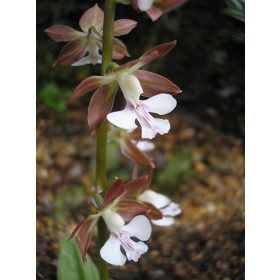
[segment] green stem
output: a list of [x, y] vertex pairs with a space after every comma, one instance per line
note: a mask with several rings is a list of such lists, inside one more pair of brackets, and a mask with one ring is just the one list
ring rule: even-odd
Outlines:
[[[116, 5], [114, 0], [105, 0], [104, 18], [103, 39], [102, 61], [101, 74], [104, 75], [107, 67], [112, 60], [113, 32], [113, 28], [115, 13], [115, 5]], [[96, 171], [96, 185], [101, 187], [104, 194], [106, 190], [106, 163], [107, 141], [107, 130], [108, 124], [106, 119], [99, 128], [97, 134]], [[98, 226], [98, 242], [99, 252], [102, 247], [106, 241], [108, 237], [107, 228], [105, 223], [103, 219], [99, 219]], [[99, 256], [99, 266], [100, 280], [108, 280], [108, 264]]]

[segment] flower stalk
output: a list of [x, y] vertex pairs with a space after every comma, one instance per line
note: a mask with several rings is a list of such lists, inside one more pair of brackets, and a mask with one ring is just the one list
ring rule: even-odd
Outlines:
[[[115, 5], [116, 5], [114, 0], [105, 0], [104, 18], [103, 41], [102, 62], [101, 71], [101, 75], [104, 75], [107, 67], [112, 60], [112, 55], [113, 35], [115, 11]], [[107, 140], [107, 134], [108, 122], [106, 119], [99, 128], [97, 134], [97, 140], [96, 167], [96, 185], [101, 187], [104, 193], [106, 190], [106, 162]], [[99, 250], [105, 243], [108, 235], [106, 225], [103, 219], [100, 219], [98, 223], [98, 244]], [[99, 255], [99, 264], [100, 280], [108, 280], [108, 265]]]

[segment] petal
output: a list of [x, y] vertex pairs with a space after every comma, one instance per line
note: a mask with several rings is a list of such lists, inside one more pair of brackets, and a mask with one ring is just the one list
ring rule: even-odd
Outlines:
[[140, 241], [139, 242], [135, 242], [131, 240], [131, 247], [125, 246], [123, 244], [123, 247], [126, 253], [127, 257], [128, 260], [132, 260], [135, 262], [137, 262], [141, 255], [147, 252], [148, 250], [148, 246], [144, 243]]
[[81, 225], [78, 237], [78, 246], [80, 251], [82, 255], [83, 260], [84, 264], [87, 260], [86, 259], [86, 254], [91, 240], [93, 235], [93, 227], [94, 227], [98, 220], [98, 218], [94, 219], [88, 217], [85, 222]]
[[66, 101], [65, 104], [69, 104], [83, 96], [85, 94], [103, 85], [110, 83], [110, 79], [107, 78], [102, 76], [92, 76], [83, 80], [76, 88], [71, 98]]
[[88, 122], [90, 129], [91, 133], [94, 134], [98, 129], [102, 122], [106, 119], [107, 115], [111, 112], [113, 106], [115, 94], [116, 94], [118, 88], [118, 84], [115, 82], [112, 83], [99, 88], [93, 95], [90, 101], [90, 103], [88, 109]]
[[156, 207], [149, 203], [144, 202], [146, 203], [139, 202], [132, 200], [121, 200], [117, 205], [117, 211], [122, 217], [125, 221], [129, 221], [133, 219], [135, 217], [139, 215], [144, 215], [150, 218], [151, 219], [156, 219], [154, 220], [160, 219], [163, 217], [162, 212], [156, 208]]
[[136, 147], [140, 150], [144, 152], [148, 152], [153, 150], [155, 148], [155, 144], [149, 141], [139, 141], [136, 143]]
[[173, 95], [177, 94], [181, 92], [182, 92], [177, 86], [167, 79], [157, 74], [147, 71], [139, 70], [135, 70], [134, 74], [139, 80], [144, 92], [142, 95], [148, 97], [153, 96], [160, 93], [167, 93]]
[[168, 205], [168, 206], [162, 209], [161, 210], [164, 216], [176, 216], [180, 214], [181, 214], [182, 211], [181, 210], [179, 206], [179, 204], [172, 202]]
[[100, 55], [99, 50], [98, 44], [94, 41], [93, 40], [93, 43], [91, 39], [89, 46], [89, 52], [91, 59], [92, 64], [94, 65], [98, 63], [101, 64], [102, 62], [102, 55]]
[[146, 11], [150, 9], [154, 1], [155, 0], [138, 0], [138, 4], [139, 10], [144, 11]]
[[104, 201], [100, 207], [99, 206], [99, 211], [106, 207], [106, 206], [110, 204], [123, 193], [124, 189], [124, 184], [123, 180], [119, 179], [116, 179], [110, 187], [106, 193], [104, 200]]
[[146, 64], [163, 56], [169, 52], [170, 50], [174, 48], [177, 42], [176, 40], [175, 40], [168, 43], [162, 44], [155, 47], [154, 47], [143, 54], [140, 59], [142, 63]]
[[125, 56], [130, 56], [127, 49], [125, 44], [120, 40], [115, 38], [113, 38], [113, 51], [112, 55], [113, 59], [117, 59], [117, 60], [121, 59]]
[[149, 166], [153, 168], [155, 167], [154, 162], [152, 158], [150, 158], [133, 144], [130, 140], [126, 138], [122, 138], [120, 141], [121, 146], [121, 150], [124, 156], [133, 161], [137, 164], [143, 166]]
[[168, 43], [167, 43], [159, 45], [151, 49], [146, 52], [138, 59], [133, 60], [123, 64], [116, 68], [111, 72], [115, 73], [127, 69], [128, 73], [132, 73], [144, 65], [163, 56], [169, 52], [176, 44], [176, 40], [173, 41]]
[[175, 220], [173, 218], [169, 217], [163, 217], [162, 219], [156, 220], [151, 220], [152, 223], [159, 226], [169, 226], [173, 224], [174, 224]]
[[140, 240], [145, 241], [149, 239], [151, 234], [152, 229], [149, 221], [145, 216], [141, 215], [139, 215], [132, 219], [128, 224], [123, 227], [123, 231], [129, 233], [127, 234], [131, 237], [133, 236], [139, 239]]
[[113, 36], [119, 36], [128, 34], [131, 30], [135, 28], [137, 24], [137, 22], [132, 20], [126, 19], [119, 19], [121, 20], [116, 20], [114, 23], [114, 27]]
[[129, 130], [130, 129], [134, 129], [138, 126], [135, 123], [136, 116], [133, 110], [128, 106], [126, 106], [124, 110], [111, 113], [107, 115], [107, 119], [113, 124], [121, 128]]
[[91, 56], [89, 55], [86, 56], [81, 58], [81, 59], [76, 62], [71, 65], [73, 66], [80, 66], [92, 63], [91, 58]]
[[162, 10], [167, 10], [178, 6], [186, 0], [163, 0], [165, 1], [160, 1], [157, 5], [156, 3], [156, 7], [160, 8]]
[[85, 34], [74, 29], [70, 27], [62, 25], [57, 25], [46, 29], [45, 31], [49, 37], [55, 41], [59, 42], [60, 41], [70, 41], [78, 37], [82, 36], [86, 35]]
[[163, 10], [155, 6], [152, 7], [148, 10], [146, 11], [149, 16], [150, 17], [152, 21], [156, 21], [162, 14], [163, 12], [161, 11]]
[[149, 177], [148, 175], [144, 175], [131, 181], [126, 184], [125, 184], [124, 188], [124, 192], [122, 196], [122, 198], [126, 198], [131, 195], [137, 192], [143, 188], [146, 188], [147, 184], [148, 182], [149, 184]]
[[158, 209], [165, 207], [170, 203], [170, 199], [166, 196], [162, 194], [155, 192], [151, 190], [147, 190], [141, 194], [138, 198], [138, 199], [142, 201], [151, 203], [152, 204], [157, 208], [160, 208]]
[[142, 138], [145, 139], [153, 139], [157, 133], [158, 133], [162, 135], [168, 132], [170, 128], [170, 124], [168, 120], [164, 120], [156, 118], [153, 118], [151, 115], [149, 118], [149, 122], [147, 122], [144, 120], [138, 117], [137, 119], [139, 122], [142, 128]]
[[83, 37], [79, 37], [67, 43], [61, 50], [54, 65], [55, 66], [65, 66], [70, 65], [78, 61], [79, 60], [86, 54], [88, 41], [86, 37], [85, 36]]
[[101, 257], [107, 262], [113, 265], [117, 265], [120, 266], [125, 264], [126, 260], [126, 258], [122, 253], [120, 249], [120, 243], [119, 239], [115, 235], [111, 233], [109, 238], [102, 248], [101, 247], [100, 253]]
[[140, 102], [145, 105], [143, 107], [149, 112], [155, 113], [161, 115], [167, 114], [169, 113], [176, 107], [177, 103], [176, 99], [174, 99], [171, 95], [167, 94], [158, 94], [146, 100]]
[[99, 31], [101, 30], [103, 26], [103, 22], [104, 14], [97, 4], [95, 4], [95, 6], [89, 9], [84, 13], [79, 22], [79, 24], [81, 28], [84, 32], [87, 32], [90, 27], [93, 26], [95, 27], [97, 31]]

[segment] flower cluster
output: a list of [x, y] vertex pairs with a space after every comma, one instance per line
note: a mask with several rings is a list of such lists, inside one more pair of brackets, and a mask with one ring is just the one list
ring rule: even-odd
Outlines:
[[[100, 254], [105, 261], [113, 265], [123, 265], [128, 260], [138, 261], [139, 257], [148, 250], [148, 246], [143, 241], [147, 241], [150, 237], [152, 231], [149, 219], [151, 219], [152, 223], [161, 226], [167, 226], [174, 223], [172, 216], [180, 214], [180, 209], [178, 205], [172, 202], [164, 195], [148, 190], [151, 178], [151, 168], [146, 174], [125, 184], [121, 179], [116, 179], [106, 193], [103, 203], [99, 207], [96, 203], [97, 210], [97, 214], [91, 215], [76, 227], [70, 236], [69, 240], [73, 238], [79, 229], [78, 240], [79, 248], [85, 263], [86, 261], [86, 253], [93, 235], [94, 228], [99, 218], [103, 218], [110, 232], [110, 237], [101, 249]], [[122, 253], [120, 247], [122, 247], [126, 253], [126, 258]], [[141, 240], [137, 242], [131, 239], [131, 236]]]
[[[103, 21], [104, 15], [102, 10], [97, 5], [87, 10], [80, 19], [79, 24], [82, 32], [76, 30], [70, 27], [62, 25], [56, 25], [45, 30], [45, 31], [49, 37], [58, 42], [62, 41], [64, 42], [68, 42], [61, 50], [54, 65], [55, 66], [65, 66], [69, 65], [78, 66], [92, 63], [94, 65], [102, 62], [102, 57], [99, 52], [103, 47]], [[113, 36], [119, 36], [128, 34], [137, 24], [135, 21], [127, 19], [122, 19], [114, 22], [114, 29]], [[124, 43], [118, 39], [113, 38], [113, 59], [121, 59], [125, 56], [129, 56], [127, 49]]]
[[[110, 232], [110, 237], [101, 249], [100, 254], [103, 259], [113, 265], [122, 265], [128, 260], [138, 261], [139, 257], [149, 249], [145, 242], [151, 237], [151, 223], [160, 226], [169, 226], [175, 222], [173, 217], [181, 213], [179, 205], [173, 202], [166, 196], [149, 189], [155, 164], [153, 159], [145, 153], [154, 149], [156, 145], [144, 139], [152, 139], [158, 134], [162, 135], [169, 132], [171, 123], [166, 119], [156, 118], [151, 114], [165, 115], [171, 112], [177, 105], [177, 101], [173, 96], [181, 92], [176, 85], [164, 77], [148, 71], [140, 70], [142, 66], [162, 57], [174, 48], [176, 41], [171, 41], [154, 47], [144, 53], [141, 57], [119, 65], [114, 62], [109, 64], [104, 76], [91, 76], [84, 79], [76, 88], [65, 104], [70, 104], [86, 94], [94, 91], [88, 107], [88, 123], [92, 134], [98, 131], [101, 124], [107, 119], [112, 125], [108, 135], [109, 139], [119, 143], [123, 155], [135, 164], [132, 181], [126, 183], [118, 177], [105, 194], [104, 200], [98, 193], [98, 199], [94, 200], [97, 212], [89, 216], [75, 228], [69, 239], [77, 235], [79, 248], [85, 263], [86, 261], [86, 254], [94, 232], [94, 227], [100, 218], [104, 220]], [[69, 42], [61, 49], [54, 66], [57, 66], [95, 64], [102, 62], [103, 39], [103, 11], [96, 5], [85, 12], [81, 18], [79, 24], [82, 32], [63, 25], [57, 25], [46, 29], [47, 35], [55, 41]], [[183, 2], [182, 0], [118, 0], [118, 2], [131, 5], [138, 10], [146, 11], [153, 21], [159, 18], [163, 11], [173, 8]], [[136, 21], [126, 19], [121, 19], [114, 22], [113, 31], [113, 36], [127, 35], [136, 25]], [[113, 46], [112, 55], [113, 59], [121, 59], [129, 54], [126, 47], [119, 39], [113, 38]], [[115, 96], [119, 88], [126, 102], [124, 109], [120, 111], [112, 112]], [[138, 165], [146, 169], [141, 177], [137, 176]], [[121, 246], [125, 252], [126, 257], [121, 250]]]

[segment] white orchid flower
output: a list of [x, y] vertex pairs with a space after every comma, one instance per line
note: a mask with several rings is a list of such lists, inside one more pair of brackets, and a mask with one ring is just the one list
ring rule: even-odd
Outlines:
[[107, 115], [107, 119], [113, 124], [123, 129], [130, 130], [137, 128], [135, 122], [136, 118], [142, 127], [142, 138], [153, 139], [157, 133], [162, 135], [168, 132], [170, 128], [170, 124], [169, 121], [152, 117], [149, 113], [155, 113], [161, 115], [171, 112], [176, 106], [177, 102], [171, 95], [162, 93], [145, 100], [140, 100], [140, 95], [144, 92], [138, 79], [135, 75], [124, 72], [119, 74], [117, 79], [127, 103], [124, 110], [111, 113]]
[[148, 202], [152, 204], [158, 209], [162, 212], [163, 218], [158, 220], [151, 220], [153, 224], [160, 226], [169, 226], [175, 223], [175, 219], [171, 217], [179, 215], [181, 212], [179, 205], [173, 202], [166, 196], [162, 194], [154, 192], [155, 191], [149, 190], [145, 190], [139, 197], [138, 195], [138, 200], [144, 202]]
[[[148, 251], [148, 247], [143, 241], [147, 241], [150, 237], [151, 233], [151, 226], [149, 221], [144, 215], [139, 215], [133, 218], [129, 223], [125, 225], [123, 218], [117, 213], [110, 210], [107, 210], [102, 213], [102, 215], [111, 233], [109, 238], [105, 244], [100, 250], [100, 254], [103, 259], [110, 264], [120, 266], [125, 264], [126, 260], [132, 260], [135, 262], [137, 262], [141, 255]], [[131, 239], [131, 237], [135, 237], [142, 241], [136, 242]], [[121, 251], [121, 245], [126, 253], [126, 257]]]

